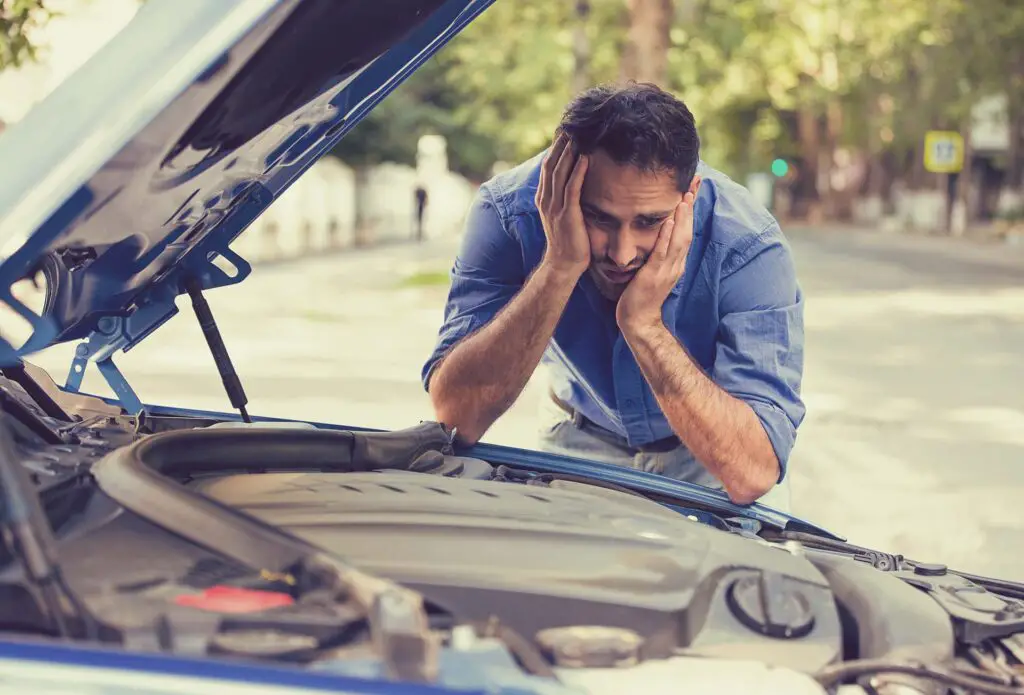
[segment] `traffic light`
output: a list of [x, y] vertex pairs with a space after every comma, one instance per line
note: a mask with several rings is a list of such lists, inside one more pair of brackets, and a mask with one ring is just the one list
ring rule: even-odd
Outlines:
[[785, 177], [789, 170], [789, 164], [783, 158], [776, 158], [771, 165], [771, 173], [775, 176], [779, 178]]

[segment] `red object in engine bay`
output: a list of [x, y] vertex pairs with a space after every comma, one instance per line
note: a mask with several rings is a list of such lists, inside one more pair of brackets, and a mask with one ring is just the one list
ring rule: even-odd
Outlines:
[[249, 613], [262, 611], [294, 604], [294, 599], [286, 593], [248, 589], [237, 587], [218, 585], [204, 590], [198, 594], [187, 594], [176, 597], [174, 602], [181, 606], [222, 613]]

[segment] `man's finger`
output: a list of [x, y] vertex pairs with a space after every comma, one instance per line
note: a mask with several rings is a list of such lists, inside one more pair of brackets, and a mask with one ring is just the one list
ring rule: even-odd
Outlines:
[[568, 141], [568, 136], [564, 133], [560, 133], [552, 144], [548, 154], [545, 158], [544, 167], [550, 175], [558, 161], [558, 160]]
[[687, 253], [692, 238], [693, 228], [693, 220], [694, 196], [690, 191], [683, 195], [683, 199], [677, 206], [673, 216], [675, 230], [668, 253], [673, 258]]
[[676, 224], [674, 216], [668, 218], [663, 222], [659, 231], [659, 235], [654, 248], [651, 254], [651, 258], [660, 261], [667, 258]]
[[547, 205], [551, 200], [553, 188], [551, 180], [554, 169], [565, 146], [568, 140], [567, 136], [563, 132], [556, 139], [542, 163], [536, 201], [539, 208]]
[[566, 204], [579, 206], [580, 202], [583, 183], [589, 163], [589, 158], [581, 154], [576, 160], [576, 162], [570, 174], [569, 180], [566, 187]]
[[569, 183], [572, 172], [579, 158], [572, 143], [568, 141], [563, 147], [550, 180], [551, 188], [551, 200], [553, 205], [560, 209], [564, 208], [567, 198], [567, 193], [566, 189]]

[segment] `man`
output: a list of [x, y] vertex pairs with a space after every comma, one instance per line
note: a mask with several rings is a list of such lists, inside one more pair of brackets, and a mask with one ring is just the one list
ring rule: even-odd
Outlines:
[[789, 248], [775, 219], [743, 188], [699, 160], [699, 140], [692, 115], [681, 101], [650, 84], [590, 89], [568, 104], [551, 150], [483, 184], [469, 213], [463, 246], [453, 267], [452, 284], [437, 347], [422, 372], [439, 421], [456, 429], [461, 440], [474, 443], [512, 405], [543, 358], [552, 376], [552, 400], [562, 418], [542, 433], [543, 449], [622, 465], [725, 490], [734, 503], [749, 504], [771, 492], [764, 502], [788, 509], [788, 486], [779, 489], [805, 408], [799, 395], [803, 363], [803, 302]]

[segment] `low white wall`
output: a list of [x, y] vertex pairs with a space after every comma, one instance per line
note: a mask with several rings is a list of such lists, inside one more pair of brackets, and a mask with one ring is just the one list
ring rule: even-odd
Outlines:
[[[328, 157], [315, 164], [286, 191], [233, 245], [234, 250], [252, 263], [299, 258], [334, 249], [415, 239], [415, 188], [422, 179], [413, 167], [387, 163], [367, 169], [360, 185], [356, 172], [336, 158]], [[424, 236], [428, 238], [459, 233], [476, 187], [462, 176], [448, 172], [423, 182], [428, 194], [424, 223]], [[363, 228], [357, 229], [357, 208], [361, 208]]]

